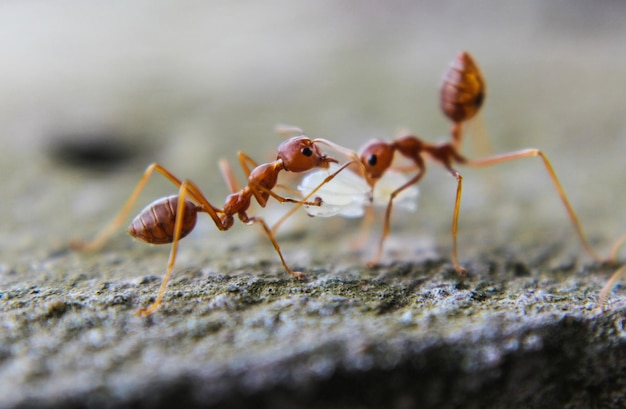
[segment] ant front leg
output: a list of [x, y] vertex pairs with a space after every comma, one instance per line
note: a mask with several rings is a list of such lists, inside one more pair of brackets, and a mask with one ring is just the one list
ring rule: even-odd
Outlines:
[[599, 262], [606, 262], [607, 260], [599, 256], [591, 247], [582, 228], [582, 226], [560, 183], [552, 166], [546, 155], [540, 149], [525, 149], [472, 161], [467, 161], [466, 164], [473, 167], [478, 167], [489, 166], [521, 158], [532, 157], [540, 157], [542, 160], [550, 178], [565, 208], [574, 227], [583, 248], [593, 259]]
[[219, 168], [223, 178], [227, 185], [229, 189], [230, 193], [235, 193], [241, 190], [241, 186], [237, 180], [228, 161], [222, 158], [218, 163]]
[[167, 266], [166, 272], [163, 279], [156, 299], [149, 307], [140, 309], [136, 314], [140, 316], [147, 316], [151, 314], [160, 306], [175, 263], [178, 245], [180, 239], [182, 228], [182, 222], [184, 219], [185, 206], [184, 208], [185, 199], [187, 192], [187, 182], [184, 182], [179, 189], [178, 202], [176, 214], [173, 239]]
[[238, 158], [240, 165], [243, 170], [246, 177], [247, 179], [252, 171], [252, 170], [258, 166], [257, 162], [253, 160], [253, 159], [243, 152], [239, 150], [238, 154]]
[[[155, 162], [148, 166], [139, 182], [116, 217], [98, 233], [94, 239], [87, 242], [76, 240], [70, 242], [70, 248], [78, 250], [90, 251], [99, 249], [120, 226], [128, 216], [128, 214], [149, 179], [155, 171], [159, 173], [175, 185], [180, 188], [181, 184], [180, 180], [164, 167]], [[193, 199], [198, 200], [195, 195], [190, 195]]]
[[320, 206], [321, 202], [317, 200], [310, 202], [303, 199], [297, 199], [285, 197], [278, 194], [264, 187], [260, 186], [256, 186], [253, 188], [261, 192], [266, 192], [272, 197], [280, 203], [295, 203], [298, 207], [302, 205], [313, 206]]

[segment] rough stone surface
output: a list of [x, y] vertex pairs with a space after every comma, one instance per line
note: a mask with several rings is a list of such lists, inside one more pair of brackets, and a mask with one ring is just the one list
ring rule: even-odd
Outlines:
[[380, 268], [335, 270], [318, 267], [302, 282], [284, 278], [280, 272], [258, 272], [263, 267], [252, 265], [230, 275], [191, 269], [181, 272], [169, 289], [164, 307], [146, 320], [133, 314], [138, 306], [150, 302], [160, 281], [155, 276], [129, 280], [103, 281], [85, 275], [13, 288], [2, 293], [3, 402], [6, 407], [97, 407], [164, 406], [183, 402], [188, 407], [298, 407], [388, 406], [393, 407], [619, 407], [624, 405], [626, 348], [625, 307], [623, 303], [602, 314], [594, 301], [598, 270], [570, 265], [546, 268], [544, 264], [510, 263], [508, 254], [487, 259], [466, 278], [458, 278], [444, 259], [417, 263], [393, 263]]
[[[356, 148], [370, 137], [392, 138], [396, 126], [408, 126], [430, 141], [449, 129], [437, 110], [437, 85], [444, 67], [461, 48], [471, 50], [484, 72], [489, 86], [483, 119], [496, 153], [536, 145], [547, 152], [595, 248], [606, 255], [612, 241], [626, 230], [624, 181], [626, 142], [625, 105], [624, 7], [617, 2], [590, 5], [539, 1], [504, 7], [487, 0], [466, 7], [447, 1], [428, 6], [404, 4], [393, 10], [371, 2], [356, 11], [331, 2], [273, 3], [256, 6], [193, 6], [171, 9], [166, 4], [76, 7], [70, 16], [46, 5], [6, 4], [0, 16], [0, 39], [21, 38], [21, 47], [0, 43], [6, 61], [0, 69], [0, 125], [2, 193], [0, 208], [0, 408], [122, 408], [126, 407], [395, 408], [626, 408], [626, 305], [623, 284], [611, 293], [606, 311], [601, 311], [596, 296], [615, 267], [591, 261], [581, 248], [540, 162], [528, 159], [491, 169], [466, 170], [459, 239], [460, 260], [470, 273], [460, 278], [451, 267], [449, 230], [455, 182], [435, 168], [422, 183], [417, 214], [397, 213], [381, 264], [367, 268], [379, 231], [359, 250], [351, 246], [359, 231], [358, 221], [294, 218], [279, 239], [289, 264], [307, 274], [303, 280], [288, 278], [270, 244], [256, 227], [239, 226], [222, 234], [205, 218], [181, 244], [176, 269], [161, 309], [146, 319], [134, 314], [154, 299], [167, 262], [168, 247], [146, 247], [119, 231], [100, 252], [79, 253], [68, 250], [70, 239], [92, 237], [119, 209], [149, 160], [158, 160], [179, 176], [195, 180], [217, 206], [227, 194], [215, 164], [222, 155], [234, 162], [239, 149], [259, 160], [271, 160], [279, 140], [271, 132], [276, 122], [298, 123], [311, 133]], [[165, 182], [152, 180], [135, 209], [173, 191]], [[96, 152], [106, 141], [133, 148], [129, 155]], [[115, 164], [90, 167], [84, 152]], [[261, 213], [272, 219], [285, 210], [277, 205]], [[68, 154], [82, 156], [68, 161], [59, 148], [81, 146]], [[127, 39], [146, 36], [142, 47]], [[298, 179], [284, 178], [284, 184], [295, 185]]]

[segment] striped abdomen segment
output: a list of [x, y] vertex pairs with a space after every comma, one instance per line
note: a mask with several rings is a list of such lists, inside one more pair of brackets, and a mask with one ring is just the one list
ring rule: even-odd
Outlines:
[[461, 122], [469, 120], [477, 113], [485, 99], [486, 87], [485, 82], [479, 69], [469, 53], [463, 51], [452, 61], [444, 75], [442, 85], [440, 91], [440, 102], [441, 108], [446, 116], [454, 122]]
[[[176, 213], [178, 202], [178, 196], [173, 195], [154, 201], [141, 211], [138, 215], [132, 222], [128, 229], [129, 234], [138, 239], [153, 244], [164, 244], [173, 242]], [[184, 216], [180, 238], [184, 237], [192, 231], [196, 223], [197, 218], [198, 206], [191, 201], [185, 200]]]

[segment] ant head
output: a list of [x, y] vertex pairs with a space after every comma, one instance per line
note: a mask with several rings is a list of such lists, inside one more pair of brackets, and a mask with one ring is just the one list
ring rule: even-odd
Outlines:
[[395, 148], [390, 144], [379, 140], [375, 140], [368, 143], [363, 149], [360, 154], [360, 159], [365, 168], [367, 181], [372, 185], [379, 179], [390, 166], [393, 159]]
[[277, 159], [281, 160], [285, 170], [292, 172], [303, 172], [319, 167], [327, 169], [330, 163], [337, 163], [337, 160], [328, 157], [322, 153], [317, 145], [310, 139], [303, 135], [290, 138], [279, 145], [278, 150]]

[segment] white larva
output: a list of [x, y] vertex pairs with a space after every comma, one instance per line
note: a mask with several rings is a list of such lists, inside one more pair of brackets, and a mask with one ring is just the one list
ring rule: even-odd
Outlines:
[[[313, 197], [320, 197], [322, 201], [322, 206], [305, 206], [309, 215], [319, 217], [329, 217], [337, 215], [348, 218], [362, 217], [365, 211], [365, 206], [372, 205], [378, 207], [386, 207], [392, 192], [411, 179], [406, 175], [389, 169], [376, 183], [372, 194], [370, 188], [364, 178], [346, 168], [333, 179], [318, 190]], [[338, 169], [339, 165], [331, 163], [329, 169], [314, 171], [307, 174], [302, 180], [298, 188], [302, 195], [306, 196], [320, 184], [328, 176]], [[414, 185], [402, 191], [394, 200], [394, 207], [410, 211], [417, 211], [417, 204], [418, 188]]]

